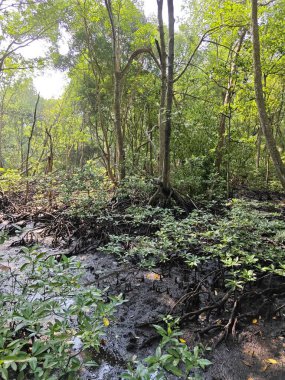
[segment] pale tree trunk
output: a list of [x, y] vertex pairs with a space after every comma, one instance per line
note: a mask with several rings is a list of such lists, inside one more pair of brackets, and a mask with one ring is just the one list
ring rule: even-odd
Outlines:
[[223, 158], [223, 150], [225, 143], [225, 139], [227, 112], [230, 106], [232, 99], [235, 87], [236, 81], [235, 76], [237, 69], [237, 59], [241, 49], [246, 33], [246, 29], [242, 29], [238, 40], [233, 48], [231, 66], [228, 81], [227, 88], [224, 95], [223, 100], [223, 105], [224, 109], [220, 117], [218, 135], [218, 141], [216, 149], [216, 156], [215, 165], [218, 172], [220, 172], [222, 162]]
[[252, 0], [252, 29], [253, 51], [254, 73], [254, 79], [256, 99], [261, 127], [266, 141], [266, 145], [271, 158], [275, 168], [277, 175], [284, 189], [285, 189], [285, 167], [283, 163], [279, 152], [277, 148], [276, 142], [270, 125], [268, 115], [267, 116], [265, 101], [263, 93], [262, 78], [262, 74], [260, 54], [260, 45], [258, 23], [258, 9], [257, 0]]
[[121, 103], [122, 81], [122, 74], [120, 64], [120, 43], [118, 33], [115, 26], [110, 0], [105, 0], [105, 4], [108, 12], [109, 18], [111, 24], [112, 34], [113, 56], [114, 78], [114, 106], [115, 126], [117, 141], [117, 154], [118, 174], [118, 178], [120, 182], [124, 178], [126, 173], [125, 166], [125, 158], [124, 141], [122, 128], [121, 121]]

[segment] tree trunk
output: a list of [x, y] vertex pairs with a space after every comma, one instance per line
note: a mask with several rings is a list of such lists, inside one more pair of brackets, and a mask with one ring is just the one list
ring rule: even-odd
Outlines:
[[38, 94], [34, 110], [32, 127], [31, 130], [30, 135], [28, 139], [27, 151], [25, 167], [25, 173], [28, 178], [29, 175], [29, 161], [30, 157], [31, 143], [34, 133], [36, 125], [37, 119], [37, 111], [40, 98], [40, 95]]
[[115, 120], [117, 140], [117, 156], [119, 180], [120, 181], [125, 178], [125, 160], [124, 141], [122, 128], [121, 121], [121, 91], [122, 87], [121, 80], [121, 72], [116, 71], [114, 76], [115, 80], [114, 87], [114, 106]]
[[[37, 119], [37, 112], [38, 106], [40, 99], [40, 94], [38, 94], [34, 110], [33, 118], [33, 122], [30, 135], [28, 139], [27, 154], [26, 158], [25, 173], [26, 177], [30, 176], [29, 175], [29, 161], [30, 155], [31, 143], [34, 133], [36, 125]], [[29, 181], [27, 177], [26, 188], [25, 203], [27, 203], [29, 192]]]
[[169, 33], [168, 56], [167, 84], [166, 103], [166, 120], [165, 124], [164, 149], [163, 161], [162, 174], [162, 181], [163, 189], [170, 191], [170, 143], [172, 124], [172, 116], [173, 94], [174, 65], [174, 15], [173, 0], [168, 0], [168, 23]]
[[112, 35], [113, 63], [114, 69], [114, 106], [115, 122], [115, 126], [117, 141], [117, 154], [116, 156], [118, 168], [118, 179], [121, 180], [125, 178], [126, 172], [125, 152], [124, 143], [124, 130], [122, 126], [121, 111], [121, 98], [122, 94], [123, 80], [125, 75], [129, 69], [133, 61], [139, 56], [146, 53], [150, 55], [159, 67], [159, 64], [151, 49], [149, 48], [142, 48], [138, 49], [131, 54], [124, 68], [121, 68], [121, 62], [120, 39], [118, 29], [115, 24], [111, 5], [112, 1], [110, 0], [105, 0], [105, 5], [107, 9], [108, 14], [111, 25]]
[[267, 148], [275, 168], [278, 177], [284, 189], [285, 189], [285, 167], [283, 163], [279, 152], [277, 148], [276, 142], [270, 125], [268, 115], [267, 116], [265, 101], [263, 93], [262, 78], [262, 74], [260, 54], [260, 45], [258, 23], [258, 9], [257, 0], [252, 0], [252, 29], [253, 51], [254, 73], [254, 82], [255, 86], [256, 102], [258, 110], [260, 122], [263, 133], [265, 137]]
[[260, 167], [260, 163], [261, 149], [262, 135], [261, 130], [259, 127], [257, 134], [257, 139], [256, 144], [257, 148], [256, 161], [256, 169], [259, 169]]
[[226, 122], [227, 117], [226, 113], [231, 103], [234, 91], [235, 86], [235, 82], [236, 82], [234, 77], [237, 69], [237, 61], [238, 55], [241, 49], [246, 33], [246, 29], [242, 29], [240, 36], [234, 47], [233, 52], [234, 55], [231, 62], [231, 66], [230, 71], [227, 88], [224, 95], [223, 104], [223, 111], [220, 117], [218, 135], [218, 141], [216, 149], [216, 158], [215, 165], [218, 172], [220, 172], [223, 156], [223, 150], [225, 142]]
[[157, 0], [158, 12], [158, 25], [160, 40], [160, 45], [157, 41], [157, 48], [159, 55], [160, 59], [161, 73], [160, 104], [158, 120], [159, 132], [159, 176], [161, 176], [163, 171], [163, 165], [165, 153], [165, 136], [166, 108], [165, 110], [166, 104], [167, 82], [167, 58], [165, 38], [162, 10], [163, 12], [163, 0]]
[[115, 126], [117, 141], [117, 155], [118, 173], [118, 177], [119, 181], [123, 180], [125, 176], [126, 172], [125, 167], [125, 160], [124, 141], [122, 128], [121, 117], [121, 103], [122, 81], [122, 74], [120, 64], [120, 46], [118, 34], [115, 25], [110, 0], [105, 0], [105, 3], [108, 13], [112, 31], [113, 60], [114, 72], [114, 106]]

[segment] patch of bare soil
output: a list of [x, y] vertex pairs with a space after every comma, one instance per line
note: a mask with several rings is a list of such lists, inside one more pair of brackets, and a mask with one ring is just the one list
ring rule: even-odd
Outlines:
[[223, 343], [212, 352], [211, 359], [213, 364], [208, 370], [203, 379], [208, 380], [278, 380], [285, 379], [285, 331], [284, 320], [273, 320], [269, 322], [261, 321], [257, 324], [249, 326], [239, 333], [236, 341]]

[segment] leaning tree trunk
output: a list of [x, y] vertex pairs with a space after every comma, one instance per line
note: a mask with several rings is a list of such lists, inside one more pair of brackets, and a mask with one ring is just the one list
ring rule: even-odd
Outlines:
[[260, 45], [258, 23], [258, 9], [257, 0], [252, 0], [252, 29], [253, 51], [254, 73], [254, 82], [255, 86], [256, 102], [258, 110], [261, 127], [266, 141], [266, 145], [271, 158], [275, 168], [277, 175], [284, 189], [285, 189], [285, 167], [283, 163], [279, 152], [277, 148], [276, 142], [270, 125], [268, 115], [267, 116], [265, 101], [263, 93], [262, 78], [262, 74], [260, 54]]

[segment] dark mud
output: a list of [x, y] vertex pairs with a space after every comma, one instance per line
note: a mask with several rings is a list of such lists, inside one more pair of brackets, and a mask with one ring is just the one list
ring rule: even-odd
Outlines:
[[[187, 272], [179, 265], [174, 265], [170, 268], [157, 268], [151, 272], [141, 270], [131, 267], [121, 265], [109, 255], [94, 252], [93, 254], [79, 256], [87, 268], [85, 282], [94, 282], [102, 289], [108, 287], [109, 294], [123, 293], [126, 301], [118, 310], [114, 320], [111, 324], [104, 342], [101, 355], [104, 359], [96, 372], [91, 373], [86, 371], [83, 375], [83, 379], [113, 380], [120, 379], [120, 375], [134, 355], [141, 359], [153, 353], [159, 341], [159, 337], [152, 327], [152, 323], [160, 323], [163, 316], [172, 313], [177, 302], [185, 293], [196, 278], [191, 277], [186, 281]], [[214, 364], [205, 372], [201, 373], [201, 378], [207, 380], [244, 380], [248, 379], [259, 380], [280, 380], [285, 379], [285, 327], [283, 314], [268, 321], [261, 319], [251, 321], [248, 325], [237, 331], [235, 339], [231, 337], [211, 351], [208, 357]], [[200, 315], [197, 321], [185, 322], [182, 326], [183, 336], [190, 348], [201, 342], [206, 345], [212, 346], [216, 334], [197, 336], [197, 329], [203, 326], [204, 315]], [[180, 311], [175, 309], [175, 314], [179, 315]], [[209, 268], [204, 268], [206, 273]]]

